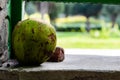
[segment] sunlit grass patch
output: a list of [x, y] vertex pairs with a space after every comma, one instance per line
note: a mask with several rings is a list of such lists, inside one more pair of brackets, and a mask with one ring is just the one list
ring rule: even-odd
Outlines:
[[57, 46], [60, 46], [64, 48], [94, 48], [107, 49], [108, 48], [112, 49], [115, 48], [113, 49], [118, 48], [116, 49], [120, 48], [120, 38], [119, 37], [115, 38], [110, 37], [108, 38], [95, 38], [91, 37], [91, 35], [86, 33], [74, 32], [57, 32]]

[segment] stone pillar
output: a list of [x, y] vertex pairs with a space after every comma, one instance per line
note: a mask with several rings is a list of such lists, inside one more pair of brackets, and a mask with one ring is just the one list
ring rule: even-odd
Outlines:
[[8, 25], [7, 12], [7, 4], [8, 0], [0, 0], [0, 55], [6, 53], [4, 52], [8, 52]]

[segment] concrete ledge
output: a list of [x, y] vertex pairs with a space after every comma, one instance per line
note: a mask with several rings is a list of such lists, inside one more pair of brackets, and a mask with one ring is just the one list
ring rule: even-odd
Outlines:
[[0, 80], [119, 80], [120, 78], [120, 72], [105, 72], [89, 71], [78, 71], [72, 70], [74, 71], [67, 70], [69, 71], [40, 71], [32, 72], [34, 71], [28, 72], [24, 71], [20, 72], [22, 71], [17, 72], [15, 71], [9, 72], [11, 71], [6, 71], [0, 72]]
[[46, 62], [37, 67], [27, 67], [25, 68], [21, 67], [13, 69], [9, 69], [1, 68], [0, 71], [0, 80], [120, 80], [120, 57], [101, 56], [85, 55], [71, 55], [66, 54], [66, 57], [64, 61], [62, 62], [56, 63], [50, 62]]

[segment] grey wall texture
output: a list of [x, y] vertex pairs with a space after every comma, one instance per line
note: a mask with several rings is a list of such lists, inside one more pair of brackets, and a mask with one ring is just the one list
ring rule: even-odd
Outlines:
[[7, 12], [7, 4], [8, 0], [0, 0], [0, 54], [5, 54], [3, 53], [8, 52], [8, 46], [7, 48], [8, 42], [8, 25]]

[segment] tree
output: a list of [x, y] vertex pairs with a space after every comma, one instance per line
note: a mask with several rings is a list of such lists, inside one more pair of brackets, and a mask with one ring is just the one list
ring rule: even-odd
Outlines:
[[90, 24], [89, 17], [94, 16], [98, 16], [99, 13], [102, 8], [102, 4], [94, 4], [88, 3], [84, 4], [80, 3], [76, 3], [73, 8], [73, 13], [74, 15], [79, 14], [86, 16], [87, 19], [86, 24], [86, 29], [88, 33], [90, 30]]
[[65, 5], [64, 13], [66, 18], [67, 17], [71, 15], [72, 15], [72, 11], [74, 4], [75, 3], [67, 3], [63, 4]]
[[48, 2], [41, 2], [40, 5], [40, 7], [41, 19], [44, 19], [44, 14], [48, 14], [48, 9], [49, 5]]
[[57, 18], [59, 14], [65, 13], [64, 12], [65, 7], [64, 3], [60, 3], [50, 2], [49, 5], [49, 11], [48, 11], [50, 18], [51, 22], [54, 22], [55, 18]]
[[44, 2], [36, 1], [35, 0], [34, 5], [36, 5], [37, 9], [37, 12], [40, 12], [41, 16], [41, 19], [45, 20], [44, 19], [44, 14], [48, 14], [49, 3], [48, 2]]
[[26, 11], [28, 15], [30, 15], [36, 12], [37, 10], [37, 9], [33, 2], [32, 1], [30, 2], [26, 2], [25, 8], [25, 12]]
[[105, 11], [106, 9], [106, 14], [109, 15], [111, 20], [112, 24], [111, 28], [114, 28], [115, 23], [118, 16], [120, 12], [120, 5], [104, 5]]

